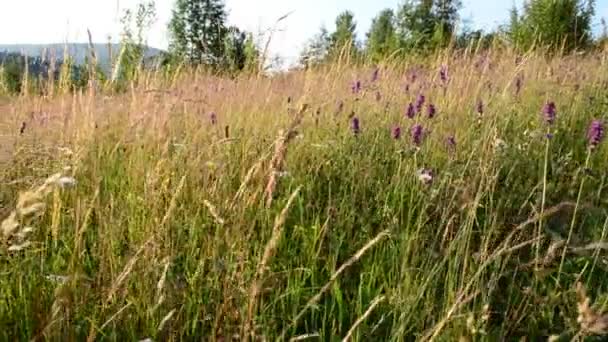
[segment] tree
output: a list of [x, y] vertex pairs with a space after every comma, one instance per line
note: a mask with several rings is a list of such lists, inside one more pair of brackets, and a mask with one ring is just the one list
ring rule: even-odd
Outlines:
[[169, 24], [170, 38], [170, 48], [173, 53], [191, 63], [196, 64], [204, 64], [214, 66], [221, 66], [224, 62], [225, 37], [229, 33], [225, 25], [227, 16], [223, 0], [177, 0], [172, 13], [172, 18]]
[[588, 47], [592, 41], [591, 22], [594, 12], [594, 0], [531, 0], [525, 3], [521, 16], [515, 7], [511, 13], [511, 19], [508, 31], [512, 42], [518, 47], [526, 49], [536, 46], [544, 47], [554, 51], [560, 50], [571, 51], [581, 47]]
[[124, 13], [121, 21], [123, 28], [121, 35], [121, 50], [111, 75], [112, 82], [121, 81], [135, 80], [144, 60], [146, 45], [145, 37], [148, 31], [156, 20], [156, 9], [154, 1], [147, 1], [138, 3], [136, 10], [134, 19], [132, 10], [127, 9]]
[[448, 43], [453, 36], [459, 16], [459, 11], [462, 5], [460, 0], [439, 0], [435, 2], [434, 15], [435, 19], [434, 38], [434, 43], [440, 46], [443, 46]]
[[411, 49], [430, 48], [434, 48], [445, 46], [453, 37], [458, 17], [458, 13], [462, 5], [460, 0], [407, 0], [398, 8], [396, 19], [396, 29], [402, 47]]
[[232, 26], [228, 30], [225, 40], [225, 59], [228, 69], [233, 72], [242, 71], [244, 70], [251, 71], [255, 70], [259, 61], [259, 51], [254, 41], [252, 34], [240, 30], [238, 27]]
[[304, 49], [301, 53], [299, 61], [300, 65], [305, 67], [309, 67], [323, 63], [326, 59], [329, 53], [331, 41], [330, 35], [325, 27], [321, 27], [320, 31], [314, 37], [309, 40]]
[[344, 11], [336, 19], [336, 30], [330, 35], [330, 54], [335, 57], [339, 57], [343, 52], [349, 52], [351, 58], [358, 54], [358, 48], [356, 40], [356, 24], [353, 13], [349, 11]]
[[395, 18], [393, 10], [389, 9], [385, 9], [379, 13], [377, 17], [373, 19], [370, 30], [367, 34], [367, 54], [372, 60], [377, 61], [385, 57], [394, 52], [397, 48], [397, 38], [395, 32], [395, 26], [394, 22]]

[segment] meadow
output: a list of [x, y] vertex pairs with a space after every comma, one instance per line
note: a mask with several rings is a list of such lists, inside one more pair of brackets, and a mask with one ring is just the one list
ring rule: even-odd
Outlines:
[[145, 72], [122, 93], [93, 88], [73, 93], [51, 85], [44, 95], [28, 93], [0, 98], [0, 340], [115, 341], [155, 340], [254, 341], [395, 341], [598, 340], [608, 333], [608, 241], [608, 148], [602, 138], [608, 107], [608, 54], [594, 53], [547, 57], [537, 53], [521, 54], [499, 48], [487, 50], [443, 51], [427, 57], [356, 66], [339, 63], [267, 77], [256, 74], [230, 78], [184, 69], [171, 73]]

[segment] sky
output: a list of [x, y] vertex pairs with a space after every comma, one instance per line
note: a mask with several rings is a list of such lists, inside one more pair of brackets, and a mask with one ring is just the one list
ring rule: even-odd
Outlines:
[[[140, 0], [2, 0], [0, 7], [0, 44], [32, 43], [87, 42], [87, 28], [91, 30], [94, 42], [107, 42], [109, 37], [118, 42], [121, 27], [119, 19], [125, 9], [134, 7]], [[360, 39], [364, 37], [374, 16], [384, 8], [396, 8], [403, 0], [226, 0], [226, 6], [229, 13], [228, 22], [253, 33], [266, 32], [274, 26], [277, 30], [273, 36], [270, 47], [271, 54], [280, 56], [289, 61], [295, 59], [308, 39], [318, 32], [322, 25], [331, 31], [334, 26], [335, 17], [341, 12], [349, 8], [354, 14], [358, 25], [357, 30]], [[469, 21], [473, 28], [491, 29], [508, 20], [509, 10], [514, 4], [521, 5], [522, 0], [462, 0], [463, 6], [461, 17]], [[167, 47], [167, 26], [174, 0], [156, 0], [158, 18], [148, 36], [149, 45], [160, 48]], [[593, 26], [596, 32], [600, 30], [599, 18], [604, 17], [608, 18], [608, 0], [596, 0], [596, 19]], [[291, 12], [288, 18], [275, 27], [276, 19]]]

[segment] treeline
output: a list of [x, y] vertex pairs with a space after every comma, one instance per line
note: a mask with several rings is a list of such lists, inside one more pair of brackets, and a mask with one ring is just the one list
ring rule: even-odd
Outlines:
[[323, 26], [317, 35], [311, 38], [300, 57], [300, 64], [308, 66], [340, 59], [378, 61], [392, 56], [397, 58], [404, 55], [426, 53], [449, 46], [458, 49], [474, 45], [479, 48], [488, 48], [494, 43], [499, 43], [524, 52], [533, 49], [542, 50], [548, 53], [568, 53], [574, 50], [584, 50], [606, 46], [608, 34], [603, 20], [603, 32], [597, 40], [593, 40], [592, 21], [595, 11], [595, 2], [591, 0], [530, 0], [525, 2], [520, 12], [515, 6], [511, 11], [509, 22], [502, 25], [491, 32], [473, 30], [461, 20], [460, 13], [462, 6], [461, 0], [406, 0], [394, 9], [390, 8], [384, 9], [377, 14], [363, 40], [357, 36], [357, 24], [352, 11], [346, 11], [338, 15], [335, 22], [335, 31], [330, 32]]
[[[595, 13], [595, 0], [528, 0], [520, 11], [513, 7], [508, 22], [491, 32], [470, 29], [460, 15], [462, 4], [460, 0], [406, 0], [394, 8], [383, 9], [375, 17], [369, 30], [361, 40], [358, 36], [356, 19], [350, 10], [337, 15], [334, 30], [330, 32], [324, 27], [307, 43], [300, 55], [299, 64], [306, 67], [338, 61], [342, 63], [377, 62], [387, 58], [400, 58], [414, 54], [425, 54], [448, 47], [456, 49], [472, 46], [483, 49], [499, 43], [525, 52], [538, 48], [548, 53], [565, 53], [607, 46], [608, 34], [604, 20], [602, 33], [595, 40], [592, 33], [592, 20]], [[176, 0], [168, 27], [169, 49], [152, 59], [145, 54], [147, 33], [156, 20], [155, 0], [142, 0], [134, 9], [125, 11], [122, 18], [121, 50], [111, 55], [111, 71], [99, 69], [93, 48], [84, 65], [76, 65], [68, 57], [52, 62], [40, 57], [27, 58], [18, 54], [0, 54], [0, 92], [17, 93], [26, 85], [40, 91], [48, 91], [49, 84], [59, 80], [62, 89], [77, 89], [93, 85], [105, 85], [117, 90], [124, 89], [132, 82], [137, 82], [143, 70], [154, 68], [168, 74], [187, 66], [201, 68], [224, 74], [259, 73], [268, 68], [267, 55], [268, 42], [261, 41], [252, 33], [228, 24], [224, 0]]]

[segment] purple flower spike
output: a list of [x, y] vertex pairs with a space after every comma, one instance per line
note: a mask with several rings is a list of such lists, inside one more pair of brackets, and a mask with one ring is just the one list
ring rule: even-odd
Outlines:
[[217, 123], [217, 114], [215, 112], [211, 112], [209, 116], [210, 116], [210, 121], [212, 125], [218, 124]]
[[549, 125], [553, 124], [555, 120], [556, 116], [556, 106], [554, 102], [547, 102], [543, 108], [543, 112], [545, 120]]
[[444, 84], [447, 83], [448, 79], [448, 73], [447, 66], [443, 65], [442, 65], [440, 69], [440, 78], [441, 80]]
[[602, 121], [600, 120], [593, 120], [588, 130], [588, 137], [589, 145], [591, 149], [594, 149], [600, 144], [604, 137], [604, 126]]
[[401, 127], [397, 126], [394, 126], [391, 131], [391, 134], [393, 139], [397, 140], [401, 138]]
[[429, 104], [427, 108], [427, 113], [429, 118], [434, 118], [437, 112], [435, 105], [431, 104]]
[[417, 97], [416, 103], [415, 105], [417, 114], [418, 113], [420, 113], [425, 102], [425, 96], [421, 94]]
[[482, 100], [479, 100], [476, 107], [476, 110], [479, 115], [482, 115], [484, 112], [484, 104]]
[[409, 104], [406, 111], [406, 115], [408, 118], [412, 119], [414, 118], [416, 114], [416, 110], [413, 103], [409, 103]]
[[354, 82], [351, 87], [353, 95], [354, 94], [358, 94], [361, 90], [361, 82], [362, 81], [358, 80]]
[[377, 69], [374, 69], [372, 76], [371, 82], [375, 82], [379, 79], [379, 75], [380, 71], [379, 68], [375, 68]]
[[418, 124], [416, 124], [412, 127], [411, 132], [412, 140], [416, 146], [417, 146], [421, 145], [423, 138], [424, 134], [424, 130], [422, 126]]
[[447, 144], [450, 149], [455, 149], [457, 144], [456, 141], [455, 137], [452, 135], [447, 137]]
[[352, 132], [356, 135], [360, 133], [360, 122], [358, 118], [356, 117], [354, 117], [351, 121], [351, 128]]

